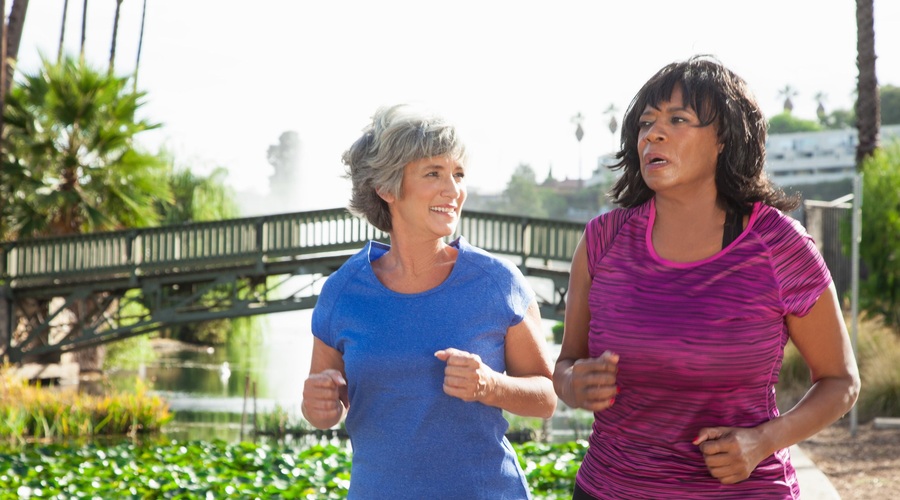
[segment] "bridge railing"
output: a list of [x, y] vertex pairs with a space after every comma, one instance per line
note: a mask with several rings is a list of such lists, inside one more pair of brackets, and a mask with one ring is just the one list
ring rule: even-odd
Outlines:
[[[0, 278], [10, 287], [43, 286], [70, 282], [99, 281], [138, 275], [162, 274], [249, 264], [318, 253], [358, 249], [369, 239], [387, 240], [387, 234], [340, 208], [334, 209], [147, 228], [5, 242], [0, 247]], [[458, 230], [471, 243], [488, 251], [530, 258], [566, 261], [570, 259], [584, 228], [582, 223], [465, 211]]]

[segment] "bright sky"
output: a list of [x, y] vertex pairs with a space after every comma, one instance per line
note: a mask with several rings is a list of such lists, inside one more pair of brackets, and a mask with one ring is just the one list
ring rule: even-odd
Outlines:
[[[637, 89], [664, 64], [698, 53], [714, 54], [748, 81], [768, 116], [781, 112], [779, 90], [790, 84], [796, 91], [794, 115], [814, 119], [817, 93], [826, 93], [828, 109], [851, 108], [857, 79], [855, 2], [851, 0], [657, 0], [625, 1], [575, 0], [458, 0], [441, 2], [392, 0], [301, 1], [149, 0], [138, 84], [148, 94], [143, 114], [165, 127], [146, 136], [147, 145], [168, 144], [179, 161], [204, 174], [216, 165], [229, 168], [229, 182], [237, 189], [266, 193], [271, 169], [266, 160], [266, 151], [286, 129], [299, 132], [302, 143], [301, 186], [297, 202], [281, 211], [344, 206], [350, 190], [339, 159], [379, 105], [416, 101], [446, 113], [458, 123], [472, 151], [468, 177], [470, 190], [500, 192], [518, 164], [529, 163], [542, 180], [551, 166], [556, 178], [588, 176], [600, 155], [610, 152], [617, 141], [609, 131], [607, 109], [614, 104], [618, 122]], [[39, 65], [39, 51], [54, 59], [58, 50], [63, 0], [30, 1], [19, 57], [21, 70], [31, 72]], [[874, 0], [878, 84], [900, 85], [900, 1]], [[88, 6], [86, 56], [97, 68], [107, 68], [115, 4], [114, 0], [92, 0]], [[134, 70], [143, 0], [123, 1], [115, 68], [121, 75]], [[77, 56], [81, 33], [82, 1], [70, 0], [65, 37], [66, 50]], [[572, 118], [579, 112], [584, 116], [585, 137], [579, 147]]]

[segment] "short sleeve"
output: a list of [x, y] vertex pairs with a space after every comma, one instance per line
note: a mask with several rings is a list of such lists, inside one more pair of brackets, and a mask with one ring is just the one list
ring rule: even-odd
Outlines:
[[588, 261], [588, 269], [591, 279], [596, 275], [596, 267], [611, 245], [616, 235], [629, 216], [633, 213], [633, 210], [618, 208], [600, 215], [589, 221], [586, 227], [584, 235], [586, 252]]
[[776, 279], [779, 283], [781, 299], [787, 315], [806, 316], [821, 295], [831, 283], [832, 277], [812, 238], [798, 222], [783, 215], [770, 241], [770, 247]]
[[528, 307], [535, 298], [535, 293], [525, 277], [517, 267], [511, 267], [510, 272], [511, 285], [510, 283], [509, 303], [512, 314], [512, 319], [509, 326], [513, 326], [524, 320]]
[[330, 347], [337, 349], [335, 333], [331, 331], [331, 317], [335, 306], [335, 302], [339, 294], [334, 289], [337, 284], [330, 278], [325, 281], [312, 313], [311, 324], [311, 329], [314, 336]]

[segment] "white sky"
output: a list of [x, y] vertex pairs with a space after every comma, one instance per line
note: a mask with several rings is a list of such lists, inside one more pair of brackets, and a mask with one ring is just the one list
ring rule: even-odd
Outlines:
[[[229, 182], [237, 189], [266, 193], [271, 169], [266, 160], [266, 151], [286, 129], [299, 132], [303, 148], [298, 201], [284, 210], [343, 207], [350, 191], [339, 159], [378, 106], [409, 101], [424, 103], [452, 117], [466, 135], [471, 153], [468, 178], [470, 190], [500, 192], [517, 165], [528, 162], [541, 180], [552, 166], [556, 178], [588, 176], [600, 155], [610, 152], [615, 144], [604, 110], [614, 104], [618, 122], [635, 92], [661, 66], [697, 53], [712, 53], [747, 80], [769, 117], [782, 111], [778, 91], [788, 84], [798, 90], [793, 114], [803, 118], [815, 118], [815, 93], [825, 92], [829, 109], [851, 107], [857, 78], [855, 0], [657, 0], [613, 1], [589, 0], [456, 0], [443, 2], [390, 0], [305, 1], [149, 0], [138, 86], [147, 93], [144, 116], [164, 125], [161, 131], [146, 134], [145, 143], [154, 147], [163, 142], [176, 152], [177, 161], [205, 174], [215, 165], [229, 168]], [[30, 73], [39, 65], [39, 52], [55, 59], [59, 42], [63, 0], [31, 0], [19, 55], [19, 68]], [[874, 0], [878, 84], [900, 85], [900, 1]], [[91, 0], [87, 22], [87, 59], [100, 69], [107, 68], [115, 0]], [[134, 70], [143, 0], [123, 1], [115, 68], [120, 75]], [[65, 41], [66, 51], [77, 55], [81, 33], [82, 1], [70, 0]], [[583, 113], [585, 134], [579, 149], [572, 116]]]

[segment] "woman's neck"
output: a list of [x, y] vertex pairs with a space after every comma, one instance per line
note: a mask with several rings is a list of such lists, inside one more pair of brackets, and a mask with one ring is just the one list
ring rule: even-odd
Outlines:
[[726, 210], [718, 204], [715, 197], [698, 196], [694, 199], [682, 199], [676, 200], [658, 197], [654, 200], [655, 204], [655, 219], [651, 234], [653, 247], [660, 257], [677, 262], [693, 262], [709, 257], [721, 250]]
[[387, 253], [372, 264], [375, 274], [384, 285], [390, 289], [402, 293], [416, 293], [428, 290], [437, 286], [448, 277], [456, 261], [458, 250], [439, 239], [427, 241], [413, 241], [391, 234], [391, 248]]

